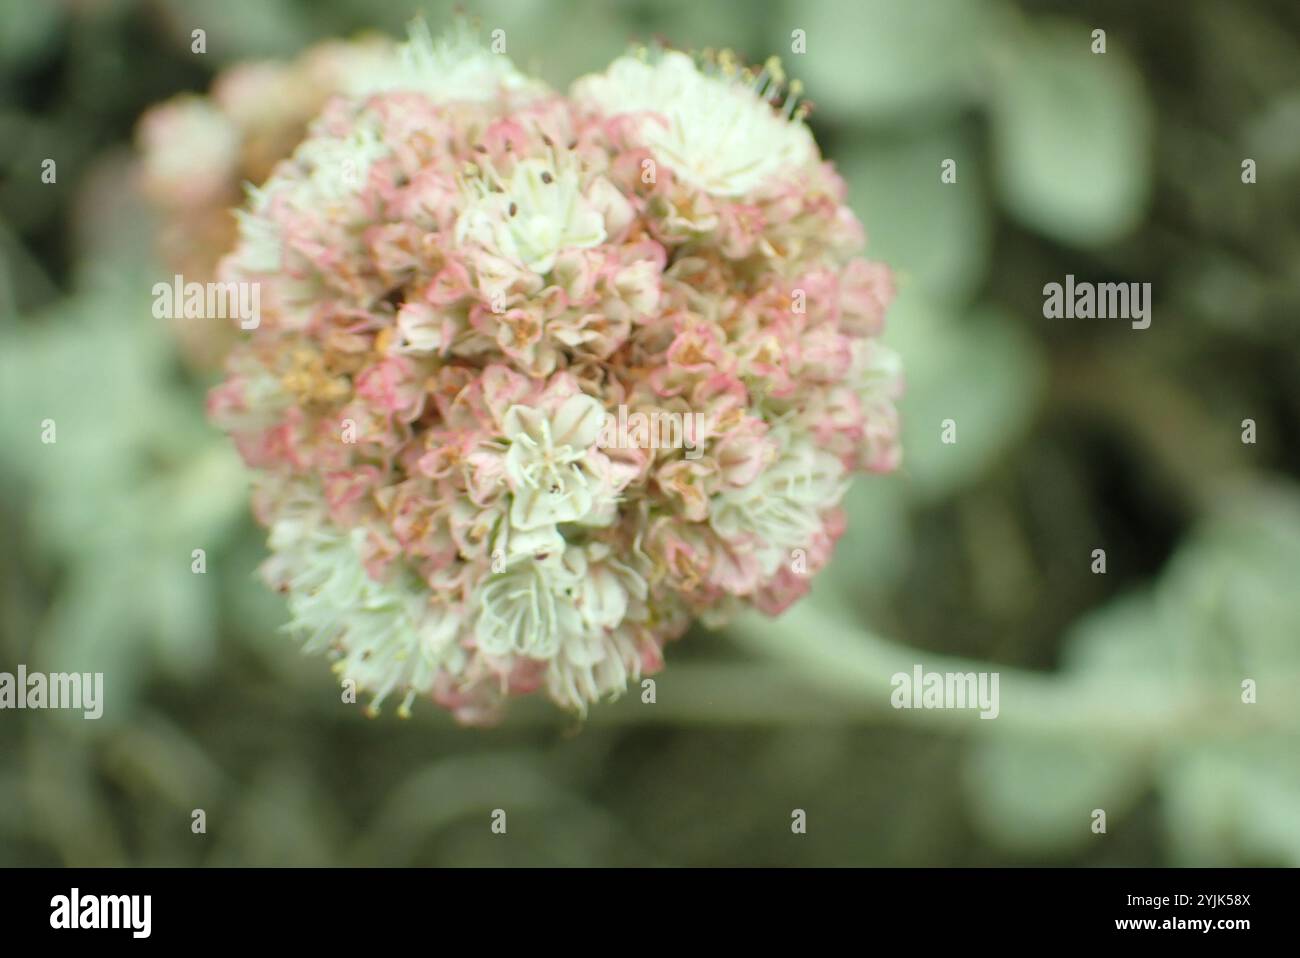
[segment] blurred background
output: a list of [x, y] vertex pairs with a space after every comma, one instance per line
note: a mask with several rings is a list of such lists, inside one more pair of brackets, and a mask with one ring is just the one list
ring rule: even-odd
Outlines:
[[[0, 0], [0, 671], [104, 671], [105, 715], [0, 711], [0, 865], [1008, 865], [1294, 865], [1300, 862], [1300, 10], [1293, 1], [707, 0], [464, 3], [487, 32], [503, 28], [512, 59], [559, 87], [654, 36], [680, 48], [731, 47], [754, 61], [778, 52], [815, 105], [810, 124], [847, 180], [876, 257], [897, 269], [901, 289], [887, 332], [906, 368], [904, 468], [895, 477], [859, 479], [849, 496], [850, 527], [809, 598], [776, 621], [750, 617], [717, 634], [698, 629], [670, 647], [653, 706], [633, 694], [579, 722], [541, 702], [519, 701], [500, 728], [464, 731], [428, 703], [406, 721], [343, 704], [329, 668], [279, 632], [286, 609], [254, 576], [264, 551], [236, 454], [202, 415], [223, 343], [151, 317], [151, 284], [209, 268], [228, 232], [227, 193], [289, 151], [332, 82], [329, 64], [302, 54], [315, 43], [375, 30], [397, 36], [415, 12], [442, 28], [450, 6], [369, 0]], [[889, 708], [890, 675], [919, 663], [928, 671], [998, 671], [1001, 716]], [[1152, 324], [1042, 318], [1043, 285], [1076, 279], [1153, 284]], [[208, 97], [219, 75], [252, 60], [257, 81], [187, 105], [194, 122], [163, 162], [143, 163], [145, 110], [180, 93]], [[199, 196], [167, 188], [217, 172]], [[507, 837], [489, 830], [494, 808], [508, 811]], [[192, 549], [206, 549], [207, 574], [191, 573]], [[42, 420], [57, 422], [57, 444], [41, 443]], [[207, 834], [191, 833], [192, 810], [206, 811]], [[942, 420], [957, 422], [957, 443], [941, 443]], [[807, 834], [791, 832], [793, 810], [807, 812]], [[945, 159], [956, 160], [957, 183], [940, 182]], [[790, 53], [794, 30], [806, 33], [807, 53]], [[1242, 183], [1243, 160], [1254, 160], [1258, 182]]]

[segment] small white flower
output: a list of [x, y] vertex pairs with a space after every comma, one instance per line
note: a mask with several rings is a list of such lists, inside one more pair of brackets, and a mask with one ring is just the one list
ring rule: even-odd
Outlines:
[[263, 214], [269, 204], [269, 195], [264, 191], [251, 185], [247, 188], [248, 210], [235, 210], [239, 233], [239, 244], [235, 255], [239, 268], [250, 273], [269, 273], [280, 270], [283, 252], [279, 226]]
[[371, 167], [376, 161], [390, 155], [392, 151], [373, 126], [363, 124], [345, 137], [314, 136], [304, 141], [292, 156], [304, 176], [291, 185], [288, 195], [290, 204], [297, 209], [329, 213], [339, 204], [344, 204], [358, 193], [365, 184]]
[[852, 361], [851, 381], [857, 384], [857, 392], [864, 405], [874, 405], [883, 401], [894, 401], [902, 391], [903, 369], [901, 356], [894, 350], [875, 340], [855, 340], [851, 345]]
[[593, 104], [609, 115], [646, 113], [638, 131], [645, 145], [681, 179], [707, 193], [734, 198], [751, 192], [781, 171], [805, 166], [816, 158], [814, 140], [802, 122], [787, 119], [761, 97], [767, 78], [747, 83], [739, 76], [700, 72], [691, 56], [671, 50], [651, 61], [631, 56], [619, 57], [605, 73], [583, 77], [574, 85], [574, 96]]
[[477, 599], [480, 611], [474, 636], [481, 651], [494, 656], [522, 655], [538, 660], [548, 660], [545, 683], [556, 701], [585, 715], [589, 703], [625, 692], [629, 680], [639, 678], [642, 664], [635, 639], [635, 623], [645, 621], [648, 587], [642, 575], [627, 564], [612, 557], [608, 545], [595, 543], [584, 546], [569, 545], [543, 559], [525, 559], [492, 578], [480, 588]]
[[445, 350], [449, 345], [444, 334], [442, 315], [429, 304], [420, 302], [408, 302], [403, 304], [397, 313], [396, 324], [399, 335], [396, 340], [395, 351], [415, 355], [425, 355]]
[[642, 574], [631, 565], [614, 557], [608, 544], [593, 541], [584, 547], [569, 547], [564, 554], [564, 561], [580, 584], [574, 596], [574, 603], [583, 622], [590, 632], [600, 633], [619, 626], [631, 612], [643, 613], [648, 586]]
[[519, 72], [506, 55], [495, 53], [482, 45], [474, 31], [463, 21], [435, 41], [426, 22], [417, 19], [408, 26], [408, 41], [399, 47], [395, 56], [385, 51], [376, 51], [372, 57], [352, 63], [343, 84], [347, 93], [360, 96], [383, 92], [417, 92], [435, 102], [481, 102], [493, 99], [502, 92], [530, 95], [543, 94], [545, 86]]
[[372, 692], [371, 710], [377, 710], [386, 696], [396, 689], [406, 693], [398, 714], [408, 714], [415, 695], [429, 693], [438, 670], [443, 666], [458, 672], [465, 654], [453, 642], [462, 618], [451, 610], [432, 606], [427, 586], [408, 573], [400, 573], [390, 582], [377, 582], [368, 575], [360, 555], [367, 535], [362, 528], [342, 533], [312, 511], [289, 511], [272, 525], [269, 541], [273, 554], [262, 570], [270, 583], [286, 590], [291, 620], [285, 630], [305, 635], [304, 651], [329, 651], [335, 658], [333, 669], [340, 678], [354, 680], [358, 690]]
[[590, 702], [614, 698], [626, 691], [629, 682], [641, 678], [642, 659], [637, 640], [638, 630], [650, 618], [646, 602], [650, 591], [644, 575], [648, 562], [635, 546], [628, 555], [616, 557], [606, 543], [591, 543], [584, 547], [569, 547], [563, 559], [579, 583], [573, 598], [580, 626], [564, 633], [546, 672], [547, 689], [555, 701], [584, 715]]
[[902, 394], [903, 386], [902, 360], [898, 353], [875, 340], [859, 340], [854, 342], [852, 349], [851, 381], [857, 384], [857, 394], [866, 416], [867, 429], [863, 441], [870, 467], [876, 469], [894, 469], [902, 456], [898, 440], [898, 415], [895, 403]]
[[566, 546], [566, 541], [556, 526], [552, 524], [526, 530], [514, 527], [508, 522], [504, 522], [499, 525], [498, 533], [493, 544], [493, 552], [502, 555], [508, 565], [522, 558], [547, 556], [553, 553], [562, 553]]
[[345, 137], [313, 136], [301, 143], [291, 158], [296, 170], [276, 177], [264, 188], [248, 187], [249, 209], [236, 211], [240, 237], [239, 267], [251, 273], [269, 273], [282, 268], [283, 245], [280, 226], [264, 214], [273, 199], [286, 203], [291, 208], [317, 216], [342, 220], [347, 218], [349, 202], [358, 195], [365, 184], [372, 164], [392, 152], [373, 127], [363, 125]]
[[223, 427], [253, 432], [272, 427], [278, 423], [285, 410], [292, 405], [294, 398], [284, 387], [283, 380], [261, 363], [247, 356], [232, 356], [228, 365], [229, 372], [238, 377], [241, 383], [242, 400], [236, 408], [224, 403], [221, 412]]
[[764, 576], [772, 575], [792, 548], [804, 546], [825, 525], [820, 513], [841, 500], [845, 490], [844, 466], [837, 457], [815, 446], [809, 438], [796, 435], [782, 422], [773, 427], [771, 434], [781, 452], [779, 458], [754, 481], [745, 486], [723, 489], [710, 502], [710, 523], [723, 537], [732, 538], [751, 534], [761, 543], [756, 556]]
[[586, 519], [593, 513], [604, 492], [603, 482], [586, 461], [591, 447], [597, 440], [605, 417], [604, 410], [598, 401], [584, 394], [577, 394], [566, 400], [552, 416], [527, 406], [514, 405], [507, 412], [502, 425], [510, 444], [505, 456], [505, 471], [514, 496], [509, 521], [517, 530], [533, 530]]
[[554, 164], [534, 158], [517, 162], [508, 181], [489, 183], [480, 177], [467, 181], [468, 205], [456, 223], [456, 240], [460, 245], [471, 239], [495, 254], [543, 275], [551, 270], [559, 253], [567, 249], [595, 247], [606, 239], [605, 220], [599, 210], [583, 196], [579, 173], [572, 165]]
[[475, 630], [477, 647], [486, 654], [502, 657], [517, 654], [536, 659], [549, 659], [555, 655], [564, 636], [576, 633], [582, 627], [571, 599], [581, 582], [563, 562], [561, 553], [553, 553], [545, 559], [528, 558], [509, 567], [503, 572], [488, 576], [478, 590], [477, 599], [479, 614]]
[[568, 634], [546, 671], [547, 689], [554, 701], [585, 716], [589, 705], [602, 699], [613, 699], [626, 691], [629, 681], [639, 680], [641, 673], [640, 659], [630, 630], [617, 629], [606, 632], [581, 631]]

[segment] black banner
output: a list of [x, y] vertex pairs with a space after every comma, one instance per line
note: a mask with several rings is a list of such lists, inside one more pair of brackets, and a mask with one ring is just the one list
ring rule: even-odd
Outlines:
[[286, 941], [299, 945], [377, 945], [417, 935], [481, 935], [499, 944], [503, 933], [561, 935], [571, 947], [587, 947], [632, 935], [711, 934], [735, 943], [776, 933], [843, 935], [874, 941], [914, 940], [928, 948], [945, 942], [1129, 939], [1144, 945], [1202, 940], [1228, 947], [1262, 933], [1272, 937], [1292, 926], [1298, 875], [1294, 870], [671, 870], [654, 870], [174, 869], [36, 869], [0, 871], [0, 909], [6, 941], [77, 939], [80, 944], [147, 941], [213, 944]]

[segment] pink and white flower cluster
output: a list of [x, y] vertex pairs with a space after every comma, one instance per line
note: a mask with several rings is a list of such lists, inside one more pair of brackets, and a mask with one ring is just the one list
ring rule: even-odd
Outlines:
[[[699, 60], [677, 52], [637, 52], [574, 84], [568, 96], [548, 90], [461, 32], [435, 43], [418, 29], [367, 92], [332, 98], [292, 156], [280, 164], [240, 213], [240, 241], [219, 268], [223, 280], [261, 283], [262, 322], [230, 356], [227, 379], [210, 394], [210, 411], [255, 471], [255, 513], [271, 530], [266, 579], [286, 594], [296, 630], [378, 703], [395, 692], [404, 715], [416, 697], [431, 697], [466, 722], [492, 721], [508, 696], [540, 690], [577, 713], [661, 667], [664, 647], [697, 617], [715, 625], [747, 605], [775, 615], [805, 592], [845, 525], [839, 505], [849, 474], [896, 467], [899, 362], [877, 339], [893, 289], [887, 268], [859, 257], [864, 231], [844, 203], [845, 185], [822, 159], [799, 113], [772, 102], [780, 87], [779, 64], [744, 71], [728, 56]], [[598, 444], [606, 416], [622, 405], [632, 412], [700, 415], [699, 455], [681, 450]]]

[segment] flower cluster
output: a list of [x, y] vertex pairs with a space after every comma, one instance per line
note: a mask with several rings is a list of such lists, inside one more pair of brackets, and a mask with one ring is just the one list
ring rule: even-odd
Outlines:
[[[558, 95], [460, 31], [434, 44], [419, 29], [362, 92], [331, 98], [298, 147], [251, 196], [239, 216], [239, 241], [219, 269], [224, 281], [261, 283], [262, 323], [235, 350], [208, 406], [255, 472], [255, 513], [271, 529], [267, 581], [286, 594], [296, 630], [378, 703], [394, 692], [404, 714], [417, 696], [429, 696], [467, 723], [492, 721], [508, 696], [539, 690], [577, 713], [661, 667], [664, 646], [697, 618], [716, 625], [747, 604], [774, 615], [803, 594], [845, 525], [838, 507], [850, 472], [896, 467], [898, 360], [877, 339], [893, 289], [887, 268], [859, 257], [864, 232], [844, 203], [844, 185], [819, 153], [775, 60], [755, 72], [726, 54], [694, 57], [675, 51], [636, 51]], [[606, 419], [616, 411], [694, 417], [696, 451], [600, 441]]]

